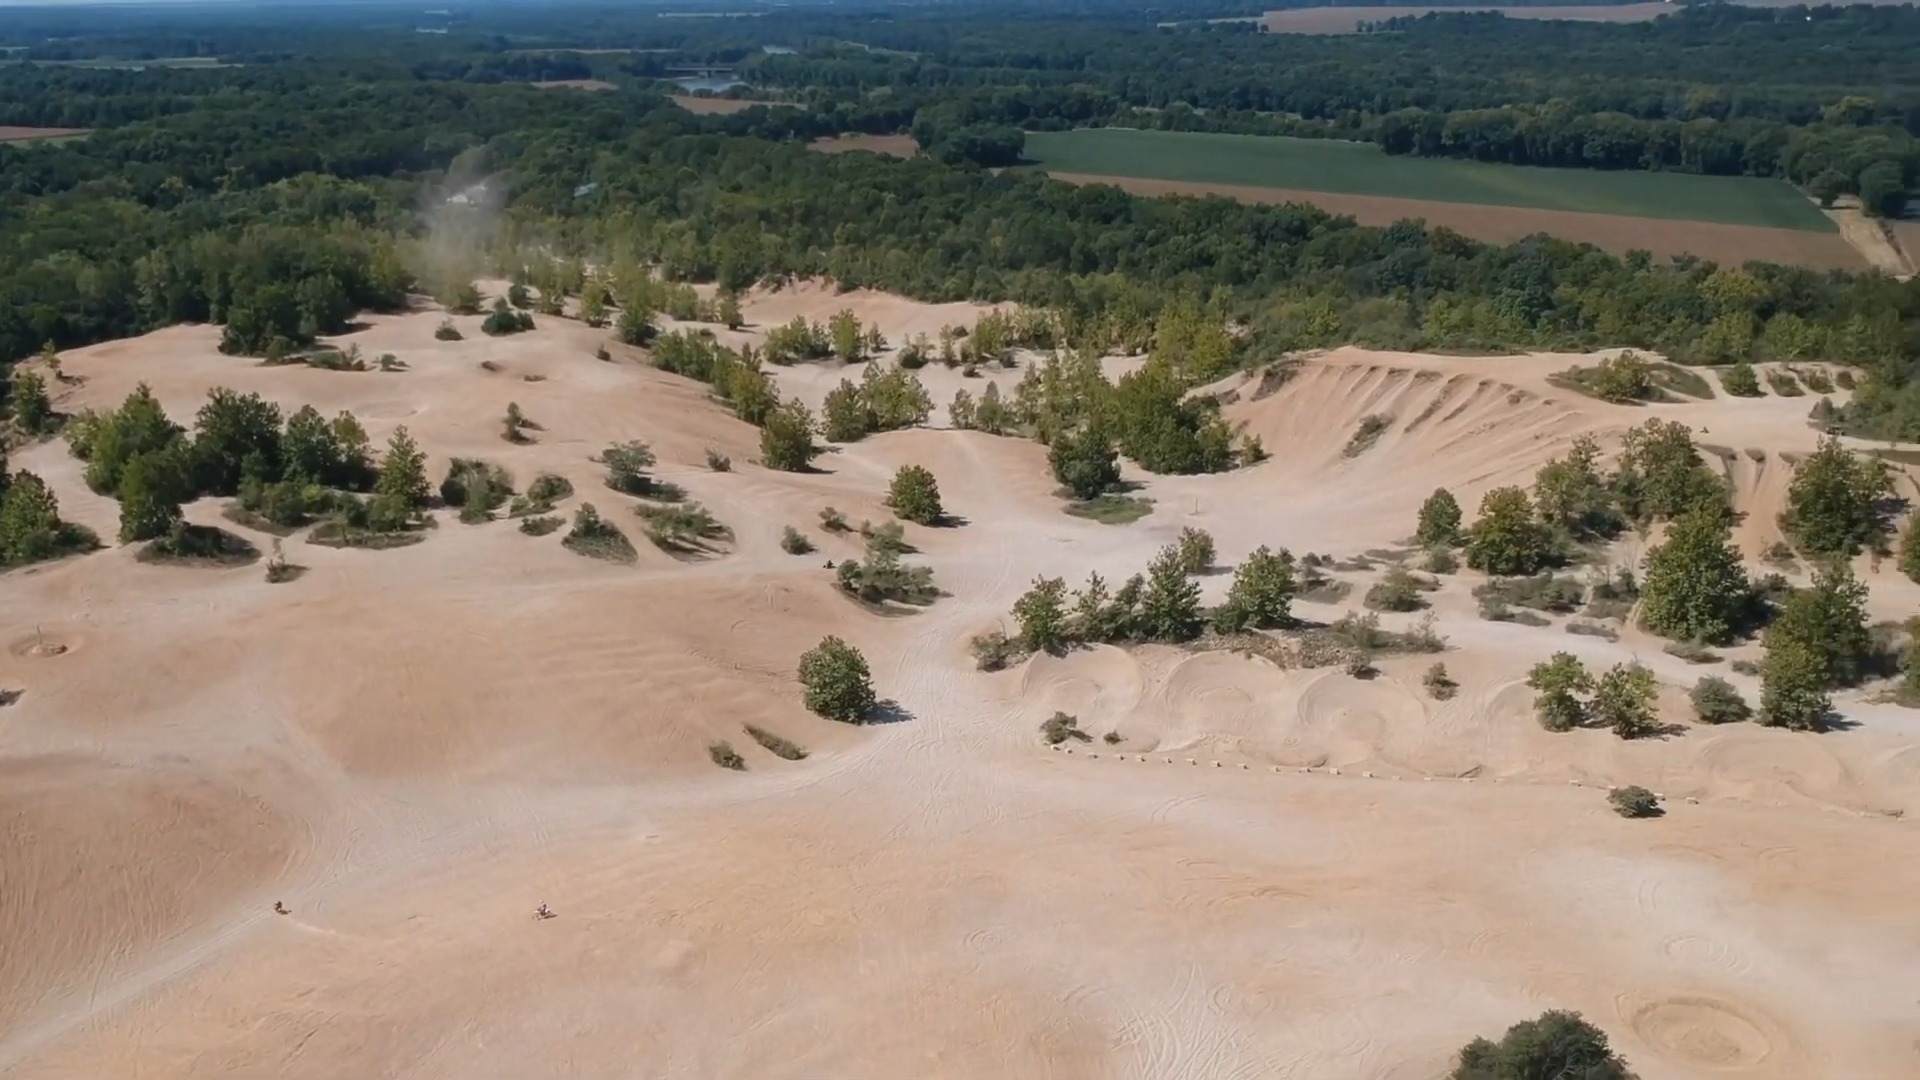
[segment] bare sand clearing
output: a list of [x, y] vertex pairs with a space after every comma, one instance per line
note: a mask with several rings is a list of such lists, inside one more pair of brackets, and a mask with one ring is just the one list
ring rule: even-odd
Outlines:
[[[1920, 1064], [1911, 977], [1920, 966], [1920, 843], [1899, 814], [1920, 811], [1920, 726], [1911, 712], [1844, 701], [1853, 728], [1819, 737], [1740, 725], [1627, 744], [1600, 731], [1547, 735], [1530, 716], [1523, 669], [1555, 648], [1604, 664], [1638, 655], [1676, 687], [1698, 675], [1637, 634], [1615, 642], [1476, 620], [1464, 577], [1435, 598], [1460, 696], [1437, 704], [1418, 688], [1426, 659], [1389, 661], [1371, 683], [1223, 654], [1096, 648], [989, 676], [972, 671], [963, 640], [997, 620], [1036, 574], [1123, 576], [1187, 524], [1211, 529], [1227, 563], [1261, 543], [1346, 554], [1399, 541], [1432, 488], [1450, 484], [1469, 506], [1491, 485], [1522, 480], [1582, 431], [1608, 439], [1648, 414], [1684, 419], [1729, 448], [1811, 449], [1802, 398], [1618, 408], [1562, 394], [1544, 381], [1571, 358], [1454, 359], [1338, 350], [1270, 394], [1243, 382], [1228, 414], [1262, 434], [1275, 459], [1228, 477], [1143, 478], [1155, 514], [1126, 528], [1061, 515], [1036, 444], [943, 429], [893, 433], [840, 449], [803, 477], [758, 468], [755, 434], [686, 382], [593, 350], [604, 335], [558, 318], [516, 338], [435, 342], [436, 312], [375, 319], [351, 340], [410, 364], [396, 374], [274, 369], [217, 354], [212, 328], [185, 327], [66, 354], [62, 409], [111, 404], [144, 379], [181, 420], [215, 383], [360, 415], [378, 439], [405, 422], [434, 457], [484, 455], [521, 478], [556, 470], [636, 537], [629, 500], [604, 489], [588, 456], [613, 439], [649, 439], [662, 467], [738, 533], [724, 556], [682, 564], [643, 544], [637, 567], [589, 561], [507, 525], [442, 523], [424, 544], [380, 553], [286, 544], [305, 577], [269, 587], [256, 568], [208, 572], [139, 564], [123, 549], [0, 577], [0, 686], [23, 691], [0, 724], [0, 1074], [16, 1076], [1129, 1076], [1433, 1077], [1463, 1041], [1554, 1006], [1581, 1009], [1647, 1077], [1909, 1077]], [[889, 474], [904, 462], [929, 464], [963, 527], [910, 533], [950, 596], [920, 615], [884, 619], [835, 596], [820, 562], [856, 547], [812, 528], [821, 505], [876, 518]], [[793, 661], [827, 632], [860, 645], [905, 720], [856, 730], [815, 719], [800, 708]], [[749, 330], [851, 306], [896, 339], [966, 313], [808, 286], [748, 297]], [[63, 447], [49, 443], [15, 456], [55, 484], [67, 513], [111, 533], [114, 506], [86, 492]], [[1666, 818], [1624, 822], [1605, 808], [1604, 786], [1625, 781], [1667, 793]], [[1056, 708], [1119, 740], [1048, 753], [1034, 727]], [[808, 746], [807, 761], [779, 761], [739, 731], [751, 721]], [[1360, 416], [1396, 417], [1376, 447], [1354, 460], [1338, 453]], [[510, 400], [545, 427], [531, 446], [502, 443], [497, 421]], [[1877, 610], [1912, 612], [1920, 588], [1871, 571]], [[704, 748], [724, 737], [749, 759], [745, 774], [716, 769]], [[812, 532], [821, 554], [786, 556], [777, 539], [788, 522]], [[1778, 486], [1758, 467], [1740, 488], [1750, 510]], [[734, 457], [731, 474], [703, 468], [708, 446]]]
[[1662, 257], [1693, 255], [1733, 266], [1756, 260], [1829, 269], [1861, 269], [1876, 262], [1847, 235], [1814, 231], [1414, 199], [1068, 173], [1048, 173], [1051, 178], [1074, 184], [1105, 183], [1139, 195], [1221, 196], [1248, 203], [1300, 203], [1348, 216], [1365, 225], [1382, 226], [1409, 219], [1421, 219], [1479, 240], [1504, 244], [1542, 233], [1620, 253], [1641, 249]]
[[763, 102], [741, 99], [682, 94], [668, 96], [674, 103], [687, 111], [700, 115], [730, 115], [742, 112], [757, 105], [768, 104]]
[[26, 142], [72, 138], [88, 134], [91, 129], [22, 126], [0, 125], [0, 143], [11, 142]]
[[902, 158], [911, 158], [920, 154], [918, 145], [911, 135], [844, 135], [817, 139], [807, 145], [809, 149], [818, 152], [832, 154], [860, 151], [870, 152], [883, 156]]

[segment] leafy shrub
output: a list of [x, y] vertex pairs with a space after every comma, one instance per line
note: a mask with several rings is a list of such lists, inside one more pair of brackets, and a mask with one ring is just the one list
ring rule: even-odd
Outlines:
[[1368, 451], [1390, 427], [1395, 418], [1386, 414], [1372, 414], [1363, 418], [1343, 450], [1343, 457], [1354, 458]]
[[1428, 668], [1423, 677], [1422, 683], [1430, 696], [1436, 700], [1449, 700], [1455, 696], [1458, 690], [1458, 684], [1450, 676], [1444, 663], [1435, 663]]
[[509, 507], [509, 517], [520, 517], [532, 514], [544, 514], [550, 512], [558, 502], [572, 496], [574, 489], [570, 481], [564, 477], [551, 473], [540, 473], [529, 485], [525, 494], [512, 500]]
[[936, 480], [930, 471], [917, 464], [900, 467], [891, 483], [886, 503], [900, 518], [918, 524], [931, 526], [940, 523], [945, 517]]
[[1584, 722], [1587, 714], [1587, 704], [1579, 696], [1593, 690], [1594, 683], [1585, 666], [1572, 654], [1561, 652], [1532, 667], [1526, 684], [1537, 691], [1535, 706], [1542, 726], [1551, 731], [1566, 731]]
[[786, 552], [795, 555], [802, 555], [810, 553], [816, 550], [815, 546], [810, 539], [793, 526], [785, 526], [779, 546]]
[[458, 341], [463, 340], [463, 336], [450, 318], [442, 320], [435, 330], [434, 336], [437, 341]]
[[1005, 633], [997, 629], [974, 636], [969, 642], [969, 649], [980, 671], [1001, 671], [1022, 654], [1022, 649]]
[[1629, 350], [1590, 367], [1574, 367], [1553, 377], [1552, 383], [1610, 402], [1629, 403], [1648, 401], [1655, 396], [1653, 368]]
[[1066, 514], [1110, 525], [1126, 525], [1152, 513], [1153, 502], [1143, 497], [1112, 493], [1107, 493], [1090, 499], [1069, 503], [1065, 508]]
[[706, 452], [706, 462], [709, 469], [715, 472], [731, 472], [731, 458], [710, 448]]
[[803, 760], [808, 756], [808, 752], [797, 744], [775, 733], [751, 724], [745, 724], [744, 731], [760, 745], [779, 758], [792, 761]]
[[1701, 723], [1714, 724], [1741, 722], [1750, 719], [1752, 711], [1743, 695], [1727, 680], [1714, 676], [1707, 676], [1700, 679], [1689, 695], [1696, 717]]
[[822, 509], [819, 516], [823, 529], [831, 533], [846, 533], [851, 531], [851, 526], [843, 513], [830, 506]]
[[1611, 1051], [1605, 1033], [1583, 1020], [1577, 1012], [1547, 1011], [1537, 1018], [1511, 1026], [1498, 1044], [1478, 1037], [1461, 1049], [1458, 1064], [1447, 1080], [1560, 1080], [1635, 1080], [1626, 1063]]
[[801, 657], [798, 668], [799, 679], [803, 686], [806, 708], [825, 718], [847, 723], [862, 723], [877, 704], [867, 663], [860, 651], [836, 637], [828, 636]]
[[1652, 671], [1637, 663], [1616, 665], [1599, 679], [1589, 708], [1594, 719], [1625, 740], [1657, 732], [1660, 726], [1654, 709], [1657, 687]]
[[897, 552], [890, 549], [871, 550], [863, 561], [843, 560], [836, 569], [837, 584], [846, 593], [868, 604], [897, 603], [918, 606], [930, 605], [937, 600], [939, 593], [933, 582], [932, 568], [925, 566], [910, 566], [901, 562]]
[[1757, 373], [1750, 363], [1741, 362], [1721, 373], [1721, 383], [1723, 388], [1730, 396], [1751, 398], [1763, 396]]
[[1373, 610], [1392, 612], [1410, 612], [1424, 607], [1428, 604], [1421, 594], [1421, 584], [1415, 576], [1403, 568], [1397, 566], [1390, 569], [1382, 580], [1370, 588], [1364, 598], [1365, 606]]
[[491, 511], [505, 504], [513, 494], [511, 476], [500, 466], [478, 459], [454, 458], [450, 461], [448, 473], [439, 488], [440, 497], [446, 505], [460, 509], [462, 521], [486, 520]]
[[1721, 662], [1723, 658], [1709, 649], [1702, 643], [1690, 641], [1677, 641], [1669, 643], [1662, 648], [1664, 652], [1688, 663], [1697, 664], [1712, 664]]
[[1457, 501], [1449, 490], [1442, 488], [1437, 490], [1421, 505], [1415, 539], [1417, 543], [1430, 549], [1447, 549], [1457, 545], [1461, 542], [1462, 511]]
[[1057, 711], [1040, 726], [1042, 737], [1047, 745], [1058, 745], [1071, 740], [1090, 742], [1090, 736], [1079, 729], [1077, 717]]
[[1503, 604], [1564, 615], [1578, 610], [1585, 595], [1585, 588], [1575, 579], [1543, 574], [1539, 576], [1495, 579], [1475, 588], [1473, 595], [1483, 601], [1497, 601]]
[[1769, 388], [1776, 394], [1783, 397], [1803, 396], [1805, 392], [1791, 371], [1781, 368], [1767, 370], [1766, 379]]
[[531, 313], [513, 310], [504, 298], [497, 299], [481, 326], [482, 332], [490, 336], [498, 336], [509, 335], [534, 329], [534, 323]]
[[1197, 576], [1213, 568], [1216, 553], [1214, 541], [1209, 532], [1189, 527], [1182, 529], [1176, 540], [1178, 563], [1187, 574]]
[[256, 561], [261, 554], [253, 544], [241, 537], [217, 528], [175, 521], [166, 534], [147, 543], [137, 557], [142, 561], [205, 563], [226, 566], [241, 565]]
[[731, 538], [732, 532], [698, 502], [670, 506], [637, 505], [634, 510], [646, 523], [648, 538], [659, 548], [673, 554], [690, 554], [711, 551], [714, 544]]
[[1615, 812], [1625, 818], [1641, 818], [1657, 816], [1661, 813], [1657, 796], [1646, 788], [1637, 786], [1614, 788], [1609, 794], [1608, 800]]
[[583, 503], [576, 511], [571, 528], [563, 541], [564, 546], [578, 554], [614, 562], [631, 563], [637, 559], [637, 553], [632, 544], [619, 529], [599, 516], [592, 503]]
[[556, 531], [565, 523], [563, 519], [555, 514], [521, 518], [519, 526], [520, 531], [531, 536], [544, 536]]
[[1603, 623], [1580, 620], [1576, 619], [1568, 622], [1564, 628], [1565, 632], [1577, 635], [1597, 637], [1611, 642], [1618, 640], [1619, 635], [1617, 630]]
[[724, 768], [739, 771], [746, 770], [746, 761], [725, 741], [717, 741], [710, 744], [708, 748], [710, 756], [714, 763]]
[[1816, 368], [1796, 372], [1807, 390], [1817, 394], [1830, 394], [1834, 392], [1834, 385], [1833, 381], [1824, 370]]

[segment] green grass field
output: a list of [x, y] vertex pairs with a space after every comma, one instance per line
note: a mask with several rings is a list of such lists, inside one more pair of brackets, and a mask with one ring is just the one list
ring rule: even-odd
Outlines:
[[1831, 232], [1837, 228], [1787, 182], [1768, 179], [1513, 166], [1448, 159], [1388, 156], [1372, 144], [1312, 139], [1116, 129], [1029, 133], [1025, 155], [1049, 171], [1541, 209]]

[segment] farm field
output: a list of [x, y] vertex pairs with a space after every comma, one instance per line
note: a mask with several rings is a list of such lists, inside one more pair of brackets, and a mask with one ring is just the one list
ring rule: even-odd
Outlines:
[[1359, 22], [1377, 22], [1396, 17], [1416, 17], [1430, 13], [1496, 12], [1510, 18], [1563, 20], [1589, 22], [1641, 22], [1674, 12], [1675, 8], [1668, 3], [1635, 3], [1631, 4], [1536, 7], [1510, 7], [1463, 5], [1424, 5], [1388, 7], [1342, 6], [1301, 8], [1266, 12], [1259, 20], [1268, 33], [1343, 34], [1356, 32]]
[[20, 143], [71, 138], [87, 134], [89, 129], [0, 125], [0, 143]]
[[1505, 244], [1541, 232], [1622, 254], [1639, 248], [1662, 258], [1691, 255], [1732, 266], [1756, 260], [1826, 269], [1861, 269], [1873, 263], [1839, 234], [1805, 230], [1689, 222], [1633, 216], [1557, 211], [1246, 186], [1191, 183], [1055, 172], [1050, 177], [1064, 182], [1109, 184], [1139, 195], [1223, 196], [1249, 203], [1307, 203], [1332, 213], [1350, 216], [1363, 225], [1383, 226], [1414, 217], [1482, 241]]
[[676, 94], [669, 97], [674, 103], [689, 112], [699, 115], [729, 115], [737, 113], [762, 103], [748, 100], [700, 96], [688, 94]]
[[1536, 168], [1444, 159], [1390, 157], [1370, 144], [1324, 140], [1120, 129], [1087, 129], [1028, 135], [1025, 154], [1046, 171], [1423, 200], [1831, 232], [1836, 226], [1785, 182], [1748, 178]]
[[918, 155], [918, 145], [910, 135], [850, 135], [831, 138], [818, 139], [809, 144], [809, 149], [816, 152], [831, 154], [866, 151], [883, 156], [910, 158]]

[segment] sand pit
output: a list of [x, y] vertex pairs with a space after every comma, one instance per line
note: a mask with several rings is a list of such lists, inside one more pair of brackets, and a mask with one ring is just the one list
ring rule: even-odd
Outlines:
[[[219, 355], [215, 329], [189, 326], [65, 353], [61, 410], [111, 406], [142, 380], [184, 422], [215, 384], [360, 417], [377, 443], [405, 422], [438, 480], [452, 455], [561, 476], [637, 542], [631, 566], [583, 558], [503, 521], [464, 526], [446, 512], [421, 544], [379, 552], [283, 540], [300, 580], [268, 586], [258, 570], [172, 574], [114, 548], [0, 578], [0, 759], [0, 1067], [6, 1077], [632, 1074], [748, 1076], [1439, 1076], [1460, 1044], [1555, 1006], [1584, 1012], [1648, 1079], [1906, 1075], [1916, 1034], [1903, 988], [1920, 962], [1912, 817], [1920, 813], [1916, 714], [1843, 697], [1850, 729], [1820, 736], [1731, 724], [1625, 744], [1601, 730], [1548, 734], [1532, 718], [1525, 668], [1556, 648], [1603, 666], [1638, 656], [1671, 688], [1701, 674], [1634, 631], [1616, 641], [1478, 620], [1465, 574], [1430, 596], [1445, 654], [1383, 658], [1371, 681], [1221, 652], [1093, 647], [980, 674], [964, 647], [1040, 575], [1122, 581], [1186, 525], [1210, 529], [1228, 566], [1262, 543], [1347, 556], [1397, 546], [1437, 485], [1471, 505], [1591, 433], [1612, 454], [1622, 432], [1652, 414], [1684, 421], [1731, 450], [1741, 509], [1770, 518], [1786, 454], [1813, 448], [1804, 399], [1725, 399], [1622, 408], [1563, 392], [1548, 377], [1590, 357], [1451, 358], [1336, 349], [1281, 383], [1230, 379], [1227, 417], [1263, 437], [1274, 459], [1238, 474], [1138, 479], [1155, 512], [1125, 527], [1067, 517], [1036, 443], [936, 428], [884, 434], [836, 449], [804, 476], [762, 469], [756, 431], [631, 348], [594, 359], [607, 334], [555, 317], [516, 337], [436, 341], [437, 311], [378, 317], [339, 343], [400, 357], [404, 372], [323, 372]], [[823, 561], [859, 556], [861, 541], [819, 528], [822, 506], [877, 521], [895, 468], [929, 466], [961, 527], [908, 531], [946, 596], [915, 615], [882, 618], [836, 595]], [[594, 454], [627, 438], [651, 443], [658, 469], [734, 531], [714, 556], [686, 563], [644, 541], [632, 498], [607, 489]], [[806, 284], [747, 296], [742, 344], [781, 322], [850, 308], [898, 343], [984, 311]], [[862, 648], [895, 722], [853, 729], [802, 709], [794, 661], [828, 633]], [[111, 535], [115, 516], [57, 441], [12, 456], [56, 488], [64, 512]], [[1606, 809], [1606, 787], [1630, 782], [1667, 794], [1666, 817], [1629, 823]], [[934, 364], [920, 372], [935, 399], [1018, 380], [1028, 358], [973, 380]], [[1877, 616], [1920, 609], [1920, 589], [1862, 563]], [[827, 363], [776, 370], [783, 391], [811, 399], [858, 370]], [[1047, 751], [1036, 728], [1056, 710], [1076, 713], [1088, 738]], [[1346, 572], [1351, 598], [1303, 607], [1326, 622], [1355, 607], [1378, 568]], [[524, 446], [498, 436], [509, 401], [542, 426]], [[804, 760], [778, 758], [743, 731], [752, 723], [806, 748]], [[1452, 701], [1430, 699], [1421, 677], [1440, 658], [1460, 685]], [[1341, 451], [1366, 416], [1392, 417], [1364, 453]], [[787, 524], [818, 545], [804, 558], [780, 549]], [[716, 768], [707, 747], [726, 740], [747, 769]], [[222, 522], [219, 503], [201, 501], [189, 520]]]

